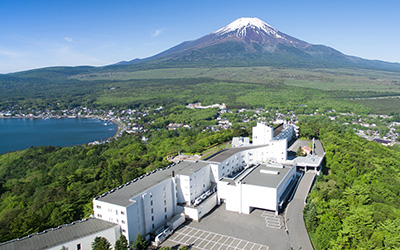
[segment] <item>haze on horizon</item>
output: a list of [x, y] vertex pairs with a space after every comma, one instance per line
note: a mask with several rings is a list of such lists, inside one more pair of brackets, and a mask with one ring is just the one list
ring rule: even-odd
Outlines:
[[185, 41], [194, 40], [219, 29], [241, 17], [257, 17], [284, 33], [313, 44], [324, 44], [349, 55], [392, 62], [400, 62], [400, 52], [398, 48], [400, 17], [397, 12], [400, 7], [400, 2], [392, 0], [378, 2], [370, 0], [364, 1], [347, 1], [341, 0], [333, 2], [314, 1], [300, 2], [295, 1], [273, 2], [258, 0], [244, 3], [240, 1], [213, 1], [207, 0], [199, 2], [181, 1], [131, 1], [127, 0], [117, 1], [95, 0], [81, 1], [72, 0], [52, 1], [48, 0], [38, 1], [21, 1], [5, 0], [0, 3], [0, 32], [0, 74], [51, 66], [77, 66], [82, 65], [99, 66], [112, 64], [124, 60], [128, 61], [137, 58], [144, 58], [154, 55]]

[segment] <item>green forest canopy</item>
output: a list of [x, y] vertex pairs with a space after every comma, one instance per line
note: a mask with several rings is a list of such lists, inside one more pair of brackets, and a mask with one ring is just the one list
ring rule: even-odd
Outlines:
[[350, 131], [343, 130], [338, 125], [325, 121], [309, 121], [302, 123], [301, 127], [313, 127], [315, 132], [312, 136], [318, 136], [322, 140], [326, 153], [326, 166], [328, 174], [319, 176], [309, 196], [304, 213], [306, 225], [315, 249], [400, 249], [400, 151], [398, 147], [392, 148], [383, 146], [378, 143], [365, 140]]

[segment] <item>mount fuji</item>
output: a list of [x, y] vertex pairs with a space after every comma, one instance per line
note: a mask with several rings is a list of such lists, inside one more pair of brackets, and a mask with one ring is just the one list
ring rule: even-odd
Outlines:
[[218, 30], [196, 40], [184, 42], [163, 52], [151, 57], [143, 59], [136, 59], [129, 62], [121, 62], [116, 65], [134, 65], [143, 64], [147, 67], [152, 65], [156, 67], [195, 66], [263, 66], [290, 67], [343, 67], [366, 68], [388, 70], [400, 71], [400, 64], [373, 60], [368, 60], [357, 57], [346, 55], [328, 46], [311, 44], [281, 32], [258, 18], [239, 18], [226, 26]]

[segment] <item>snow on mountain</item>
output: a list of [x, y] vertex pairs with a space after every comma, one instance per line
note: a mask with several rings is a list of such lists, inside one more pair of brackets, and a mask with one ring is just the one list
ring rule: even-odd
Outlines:
[[266, 34], [274, 36], [276, 38], [285, 39], [285, 38], [279, 35], [277, 30], [268, 24], [257, 18], [239, 18], [226, 26], [212, 33], [218, 35], [223, 35], [231, 33], [235, 34], [238, 37], [245, 37], [247, 33], [247, 29], [250, 28], [254, 30], [258, 35], [260, 31], [261, 32], [265, 32]]

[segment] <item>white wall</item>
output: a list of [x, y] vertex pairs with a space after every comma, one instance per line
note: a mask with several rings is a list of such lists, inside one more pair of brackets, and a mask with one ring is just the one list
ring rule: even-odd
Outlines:
[[222, 181], [218, 183], [218, 199], [226, 201], [225, 202], [226, 206], [226, 210], [231, 211], [240, 212], [241, 206], [240, 207], [241, 199], [241, 191], [239, 186], [236, 186], [224, 181]]
[[252, 207], [253, 208], [258, 208], [276, 211], [277, 207], [277, 196], [276, 189], [268, 187], [258, 186], [246, 184], [242, 184], [242, 213], [249, 214]]
[[211, 173], [210, 172], [210, 167], [206, 166], [189, 176], [190, 199], [190, 202], [194, 200], [205, 192], [210, 189], [211, 185], [210, 178]]
[[287, 139], [282, 139], [284, 140], [273, 140], [271, 143], [270, 151], [272, 156], [276, 158], [274, 159], [278, 162], [283, 162], [287, 160]]
[[122, 233], [127, 237], [128, 237], [128, 233], [127, 232], [128, 228], [127, 224], [128, 222], [127, 211], [126, 207], [121, 206], [101, 201], [93, 199], [93, 203], [94, 217], [100, 219], [107, 221], [109, 221], [114, 223], [118, 223], [121, 227]]
[[196, 221], [198, 221], [205, 215], [213, 209], [217, 204], [217, 193], [214, 193], [204, 201], [198, 206], [197, 207], [193, 207], [185, 206], [184, 208], [184, 212], [187, 217], [192, 219]]
[[263, 123], [257, 123], [257, 126], [252, 128], [253, 144], [254, 145], [261, 145], [266, 144], [273, 139], [273, 128]]
[[151, 232], [154, 232], [165, 224], [167, 219], [171, 218], [175, 209], [176, 204], [173, 204], [174, 197], [172, 196], [176, 195], [171, 191], [174, 190], [172, 178], [168, 178], [168, 179], [161, 182], [152, 187], [141, 194], [131, 199], [138, 203], [138, 209], [135, 209], [140, 213], [136, 214], [129, 215], [130, 218], [134, 218], [137, 216], [139, 219], [139, 229], [140, 233], [144, 236]]

